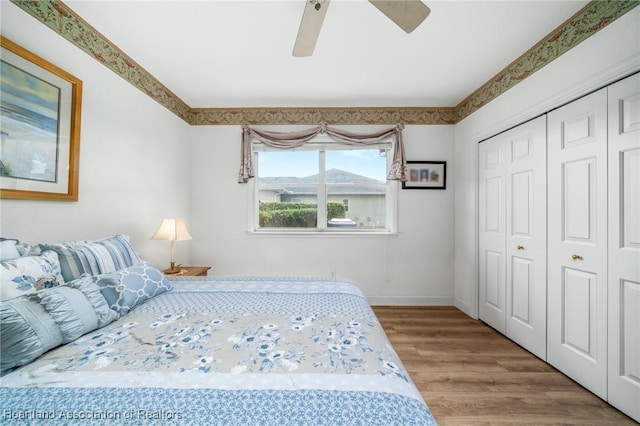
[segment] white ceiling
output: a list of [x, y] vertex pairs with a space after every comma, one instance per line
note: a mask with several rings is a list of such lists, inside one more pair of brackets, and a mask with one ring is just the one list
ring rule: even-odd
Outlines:
[[117, 1], [95, 0], [67, 0], [67, 5], [193, 108], [205, 107], [352, 106], [425, 106], [444, 107], [456, 105], [588, 3], [584, 1], [465, 1], [423, 0], [431, 9], [431, 14], [412, 34], [406, 34], [366, 0], [332, 0], [313, 57], [295, 58], [291, 54], [306, 0], [164, 1], [141, 0]]

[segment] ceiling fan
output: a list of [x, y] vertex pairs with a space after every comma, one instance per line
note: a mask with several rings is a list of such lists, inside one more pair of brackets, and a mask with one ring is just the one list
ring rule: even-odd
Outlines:
[[[306, 0], [306, 3], [293, 51], [293, 56], [298, 57], [311, 56], [314, 50], [329, 4], [330, 0]], [[378, 9], [407, 33], [410, 33], [422, 23], [430, 13], [430, 9], [419, 0], [368, 0]]]

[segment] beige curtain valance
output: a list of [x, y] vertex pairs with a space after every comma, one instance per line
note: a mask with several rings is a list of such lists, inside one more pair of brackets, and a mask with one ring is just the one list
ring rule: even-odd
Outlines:
[[359, 134], [330, 127], [322, 121], [319, 126], [295, 132], [277, 132], [265, 131], [243, 126], [240, 169], [238, 183], [245, 183], [254, 176], [251, 141], [252, 136], [269, 147], [284, 149], [290, 149], [298, 147], [320, 134], [326, 134], [333, 140], [350, 145], [366, 146], [378, 143], [395, 134], [394, 152], [392, 164], [386, 179], [405, 181], [407, 172], [405, 151], [402, 134], [404, 128], [402, 124], [378, 132], [367, 134]]

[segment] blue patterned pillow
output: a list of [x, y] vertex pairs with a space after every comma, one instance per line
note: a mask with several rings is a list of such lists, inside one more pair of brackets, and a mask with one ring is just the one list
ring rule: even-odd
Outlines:
[[142, 260], [129, 241], [128, 235], [116, 235], [115, 236], [93, 241], [79, 241], [49, 244], [39, 244], [40, 250], [52, 250], [58, 253], [62, 275], [65, 281], [70, 281], [78, 278], [85, 273], [95, 275], [112, 272], [137, 264]]
[[147, 262], [141, 262], [141, 263], [113, 273], [103, 274], [93, 278], [100, 289], [110, 308], [116, 311], [122, 316], [127, 314], [129, 310], [151, 298], [170, 290], [174, 288], [162, 273]]
[[0, 261], [0, 300], [6, 300], [17, 297], [30, 294], [43, 289], [63, 285], [64, 280], [61, 274], [60, 265], [57, 254], [52, 251], [45, 251], [37, 256], [24, 256], [8, 260]]

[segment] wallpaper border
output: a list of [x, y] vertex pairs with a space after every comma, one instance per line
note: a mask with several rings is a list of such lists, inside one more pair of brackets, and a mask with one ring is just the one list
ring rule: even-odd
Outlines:
[[434, 108], [420, 107], [332, 107], [312, 108], [278, 107], [280, 108], [200, 108], [192, 109], [192, 125], [210, 125], [257, 124], [266, 125], [289, 124], [318, 125], [323, 121], [329, 124], [353, 125], [360, 124], [392, 124], [396, 123], [413, 124], [456, 124], [456, 110], [452, 107], [438, 107]]
[[639, 0], [594, 0], [587, 5], [549, 34], [456, 106], [456, 122], [461, 121], [465, 118], [522, 81], [628, 12], [640, 4]]
[[185, 121], [189, 122], [191, 117], [191, 108], [176, 95], [114, 44], [73, 11], [69, 6], [59, 0], [12, 0], [10, 1], [28, 13], [115, 73], [146, 94]]
[[268, 125], [287, 124], [316, 125], [323, 121], [332, 124], [350, 125], [361, 124], [389, 124], [398, 123], [424, 125], [445, 125], [457, 123], [482, 107], [640, 4], [640, 0], [595, 0], [591, 2], [457, 105], [453, 107], [314, 107], [202, 108], [192, 108], [130, 57], [79, 16], [61, 0], [10, 0], [16, 5], [69, 41], [191, 125]]

